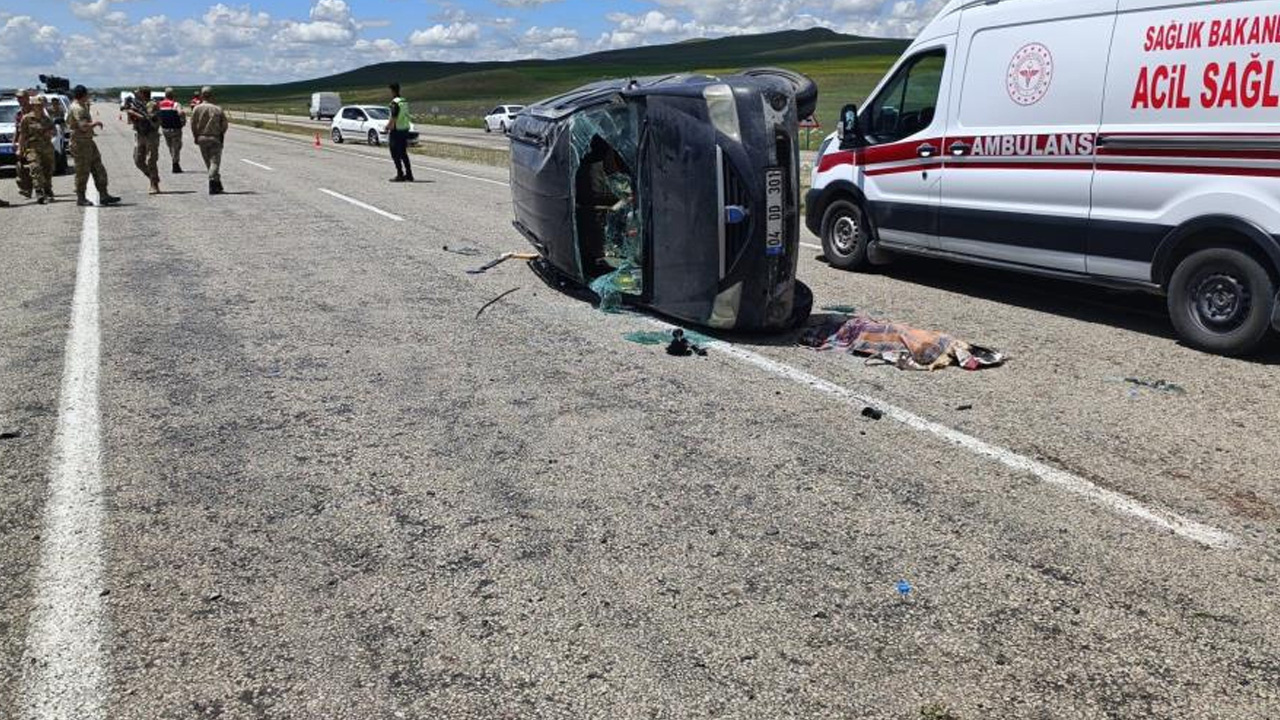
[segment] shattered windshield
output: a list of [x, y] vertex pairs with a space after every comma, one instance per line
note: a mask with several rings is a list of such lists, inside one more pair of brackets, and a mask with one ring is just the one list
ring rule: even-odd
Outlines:
[[622, 294], [638, 296], [643, 293], [644, 240], [639, 211], [639, 190], [637, 181], [638, 127], [635, 107], [619, 99], [614, 103], [575, 114], [571, 121], [571, 140], [573, 152], [575, 231], [579, 261], [583, 274], [606, 307], [619, 307]]

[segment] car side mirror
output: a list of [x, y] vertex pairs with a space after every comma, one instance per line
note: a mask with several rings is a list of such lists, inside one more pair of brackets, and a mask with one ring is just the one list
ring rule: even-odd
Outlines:
[[862, 129], [860, 124], [858, 108], [856, 104], [848, 104], [842, 108], [839, 121], [837, 124], [838, 132], [842, 147], [852, 147], [861, 143], [863, 139]]

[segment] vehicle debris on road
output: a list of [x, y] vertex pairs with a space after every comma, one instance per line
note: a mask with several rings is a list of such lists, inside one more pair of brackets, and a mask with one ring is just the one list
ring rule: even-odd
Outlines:
[[482, 253], [479, 249], [471, 247], [451, 247], [447, 245], [442, 246], [443, 251], [465, 256], [478, 256]]
[[701, 357], [707, 357], [707, 350], [701, 346], [691, 343], [685, 335], [684, 330], [677, 329], [672, 332], [672, 338], [670, 343], [666, 349], [667, 354], [672, 356], [685, 357], [696, 354]]
[[534, 253], [526, 253], [508, 252], [478, 268], [472, 270], [468, 270], [466, 274], [476, 275], [483, 274], [509, 260], [515, 259], [520, 260], [536, 260], [539, 256]]
[[483, 305], [476, 313], [475, 318], [478, 319], [487, 309], [508, 296], [518, 291], [521, 288], [512, 288], [495, 297]]
[[864, 316], [857, 316], [845, 321], [827, 322], [809, 329], [801, 337], [800, 344], [820, 350], [843, 349], [850, 353], [893, 365], [902, 370], [931, 371], [955, 365], [971, 371], [1003, 365], [1007, 358], [1001, 353], [973, 345], [939, 332], [918, 329], [902, 324], [885, 322]]
[[1186, 389], [1179, 385], [1165, 380], [1150, 380], [1133, 377], [1124, 377], [1122, 378], [1108, 378], [1108, 382], [1122, 383], [1130, 386], [1129, 396], [1133, 397], [1138, 395], [1141, 391], [1145, 390], [1172, 395], [1187, 395]]

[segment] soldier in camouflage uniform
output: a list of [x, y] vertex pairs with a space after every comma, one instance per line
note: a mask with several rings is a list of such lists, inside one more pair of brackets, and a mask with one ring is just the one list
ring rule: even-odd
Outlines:
[[135, 131], [135, 142], [134, 159], [136, 167], [150, 180], [150, 194], [155, 195], [161, 192], [159, 184], [158, 162], [160, 142], [160, 123], [158, 103], [152, 100], [149, 87], [142, 87], [137, 90], [135, 95], [136, 105], [129, 108], [128, 115]]
[[89, 207], [94, 205], [86, 196], [87, 186], [90, 175], [93, 177], [101, 204], [108, 205], [118, 203], [120, 199], [109, 194], [108, 189], [108, 176], [94, 138], [94, 130], [103, 128], [103, 122], [93, 120], [87, 89], [82, 85], [77, 85], [73, 91], [74, 99], [68, 114], [68, 125], [72, 134], [72, 152], [75, 163], [75, 186], [78, 206]]
[[38, 96], [30, 99], [30, 110], [23, 115], [19, 128], [19, 154], [25, 158], [38, 204], [45, 204], [53, 201], [52, 180], [56, 159], [52, 138], [55, 130], [53, 121], [44, 111], [44, 99]]
[[[23, 154], [19, 151], [17, 157], [16, 180], [20, 196], [28, 199], [32, 197], [32, 182], [29, 169], [26, 164]], [[23, 116], [31, 110], [29, 99], [29, 91], [24, 89], [17, 92], [17, 99], [19, 103], [19, 111], [15, 119], [16, 134], [15, 143], [21, 148], [21, 121]]]

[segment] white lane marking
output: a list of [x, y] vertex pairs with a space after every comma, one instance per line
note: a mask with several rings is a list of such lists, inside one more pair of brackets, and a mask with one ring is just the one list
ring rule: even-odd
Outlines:
[[800, 245], [802, 247], [814, 250], [821, 252], [824, 252], [824, 248], [822, 246], [808, 243], [801, 242]]
[[[428, 171], [495, 185], [502, 187], [509, 187], [509, 183], [491, 179], [419, 164], [418, 167]], [[385, 159], [360, 152], [331, 147], [323, 147], [323, 151], [346, 155], [374, 162], [384, 163]], [[313, 146], [312, 142], [298, 140], [265, 130], [240, 126], [235, 128], [257, 133], [288, 142]]]
[[[1117, 514], [1130, 516], [1171, 532], [1190, 541], [1215, 549], [1230, 549], [1238, 544], [1237, 539], [1228, 532], [1188, 519], [1170, 511], [1148, 507], [1123, 494], [1100, 487], [1088, 480], [924, 418], [890, 404], [865, 396], [801, 370], [723, 341], [711, 339], [708, 344], [721, 352], [774, 375], [843, 401], [852, 406], [872, 406], [884, 412], [886, 416], [914, 430], [932, 435], [981, 457], [985, 457], [1016, 471], [1028, 473], [1042, 481], [1084, 498]], [[651, 323], [673, 331], [677, 326], [650, 318]]]
[[[22, 677], [21, 716], [27, 720], [105, 719], [106, 672], [102, 644], [105, 632], [102, 596], [104, 507], [98, 390], [100, 349], [99, 310], [99, 223], [97, 206], [85, 209], [69, 333], [67, 338], [56, 435], [51, 467], [51, 478], [41, 538], [40, 562], [36, 577], [34, 605], [28, 629]], [[90, 189], [90, 200], [100, 200], [95, 190]]]
[[401, 223], [404, 219], [397, 215], [388, 212], [376, 207], [355, 199], [324, 188], [318, 188], [321, 192], [361, 208]]
[[273, 171], [273, 168], [267, 166], [248, 159], [242, 159], [242, 162], [269, 172]]

